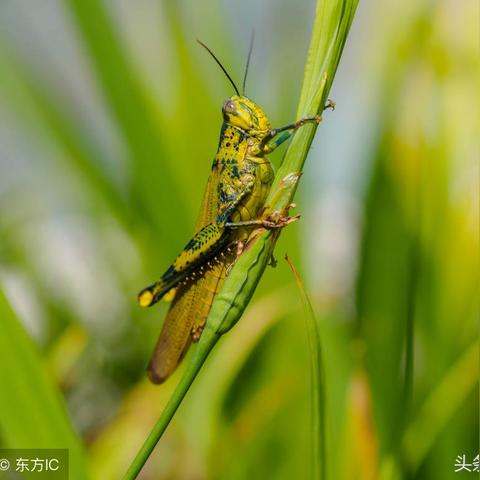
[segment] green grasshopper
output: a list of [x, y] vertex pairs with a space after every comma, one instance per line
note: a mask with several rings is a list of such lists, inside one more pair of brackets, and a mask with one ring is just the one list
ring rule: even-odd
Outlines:
[[193, 341], [198, 341], [205, 324], [215, 296], [254, 226], [269, 228], [283, 227], [294, 219], [286, 217], [282, 222], [258, 218], [274, 179], [274, 170], [266, 156], [287, 140], [296, 129], [309, 122], [319, 122], [321, 117], [307, 117], [280, 128], [273, 129], [267, 116], [259, 106], [244, 95], [246, 78], [252, 49], [251, 44], [244, 76], [242, 94], [222, 64], [208, 47], [199, 41], [220, 67], [237, 93], [225, 101], [222, 110], [223, 117], [218, 148], [211, 169], [193, 237], [158, 281], [142, 290], [138, 296], [138, 303], [144, 307], [152, 306], [169, 292], [174, 291], [174, 296], [148, 368], [149, 379], [154, 383], [162, 383], [173, 372]]

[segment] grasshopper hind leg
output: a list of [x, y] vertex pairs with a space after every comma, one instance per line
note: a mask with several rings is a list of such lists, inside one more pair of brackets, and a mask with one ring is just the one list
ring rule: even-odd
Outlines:
[[181, 282], [178, 287], [171, 305], [166, 317], [148, 368], [149, 379], [156, 384], [162, 383], [171, 375], [187, 352], [192, 342], [199, 340], [215, 297], [221, 286], [226, 275], [227, 266], [235, 260], [235, 251], [233, 246], [229, 246], [213, 257], [200, 267], [196, 276]]

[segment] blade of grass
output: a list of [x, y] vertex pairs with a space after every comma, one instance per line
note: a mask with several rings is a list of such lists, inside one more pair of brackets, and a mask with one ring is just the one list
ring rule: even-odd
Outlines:
[[[399, 437], [402, 428], [404, 411], [402, 402], [408, 398], [412, 363], [413, 322], [415, 293], [412, 289], [411, 281], [414, 271], [412, 235], [407, 227], [404, 213], [395, 182], [385, 165], [385, 159], [389, 158], [383, 142], [377, 154], [374, 172], [366, 202], [366, 218], [360, 252], [359, 272], [357, 278], [357, 291], [358, 333], [368, 347], [365, 353], [366, 365], [374, 398], [373, 409], [382, 455], [389, 454], [397, 450]], [[405, 357], [406, 366], [404, 378], [401, 377], [402, 357], [405, 346], [409, 347]]]
[[73, 480], [82, 480], [88, 478], [87, 471], [80, 442], [70, 423], [60, 396], [49, 380], [42, 366], [41, 359], [33, 344], [15, 315], [2, 291], [0, 290], [0, 365], [0, 382], [2, 389], [0, 396], [0, 430], [2, 438], [8, 448], [67, 448], [69, 452], [69, 477]]
[[[176, 254], [176, 250], [188, 233], [183, 222], [178, 222], [178, 218], [185, 218], [186, 207], [183, 200], [177, 193], [177, 178], [163, 159], [166, 155], [159, 123], [159, 113], [148, 99], [145, 89], [132, 66], [118, 34], [114, 28], [105, 6], [99, 0], [68, 0], [67, 4], [75, 22], [98, 78], [101, 89], [114, 119], [130, 151], [130, 163], [133, 177], [132, 194], [140, 214], [145, 217], [149, 224], [149, 230], [154, 229], [156, 238], [172, 257]], [[163, 225], [176, 225], [176, 229], [164, 229]], [[173, 200], [176, 208], [168, 208]], [[153, 251], [160, 250], [157, 244]]]
[[416, 470], [432, 447], [436, 439], [447, 423], [473, 390], [478, 385], [479, 373], [479, 344], [476, 340], [455, 363], [454, 363], [428, 397], [419, 411], [413, 419], [405, 432], [402, 445], [405, 457], [412, 470]]
[[124, 480], [128, 480], [135, 479], [138, 475], [155, 447], [159, 439], [166, 429], [187, 392], [213, 347], [217, 343], [219, 336], [210, 330], [202, 334], [203, 341], [198, 343], [183, 375], [163, 411], [149, 435], [124, 476]]
[[311, 398], [311, 426], [313, 465], [313, 479], [325, 480], [327, 478], [326, 431], [325, 419], [326, 419], [324, 372], [321, 343], [317, 322], [313, 308], [303, 283], [294, 264], [286, 254], [285, 259], [291, 269], [300, 292], [304, 309], [304, 313], [310, 356]]

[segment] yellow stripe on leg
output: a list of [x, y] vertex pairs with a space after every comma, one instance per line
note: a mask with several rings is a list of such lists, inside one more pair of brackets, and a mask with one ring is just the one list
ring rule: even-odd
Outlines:
[[151, 305], [153, 298], [153, 294], [150, 289], [146, 289], [139, 293], [137, 300], [140, 306], [143, 307], [147, 307]]
[[172, 288], [164, 295], [163, 300], [166, 302], [170, 302], [174, 299], [176, 292], [176, 288]]

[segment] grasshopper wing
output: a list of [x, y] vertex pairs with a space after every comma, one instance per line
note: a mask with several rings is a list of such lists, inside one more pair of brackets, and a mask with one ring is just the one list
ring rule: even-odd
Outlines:
[[221, 287], [225, 278], [228, 267], [235, 259], [235, 250], [229, 247], [221, 252], [206, 265], [196, 279], [182, 282], [177, 289], [171, 306], [168, 312], [148, 368], [148, 376], [153, 383], [163, 383], [175, 369], [192, 342], [199, 339], [212, 305], [215, 296]]

